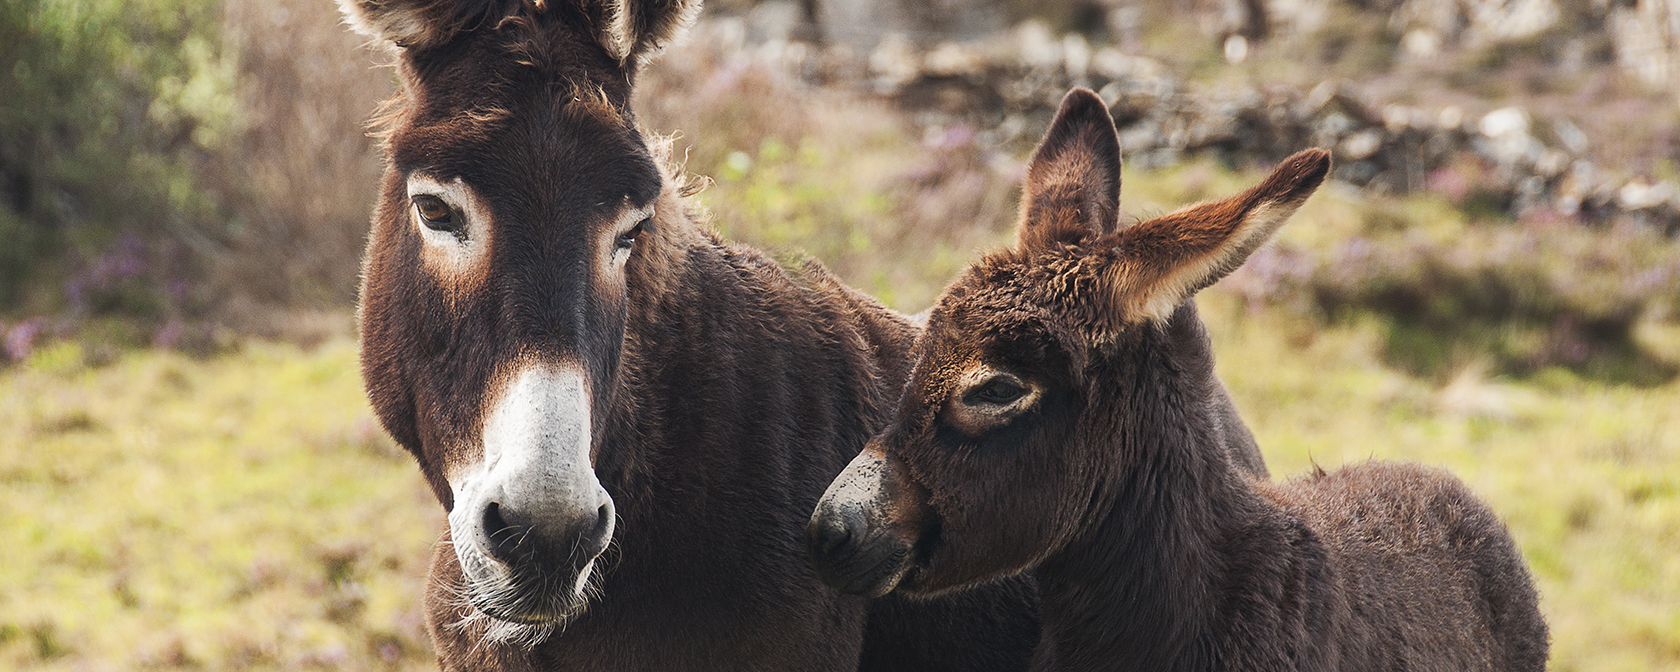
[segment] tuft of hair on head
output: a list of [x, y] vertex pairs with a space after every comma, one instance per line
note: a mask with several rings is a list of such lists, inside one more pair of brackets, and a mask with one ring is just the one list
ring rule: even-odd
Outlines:
[[1117, 131], [1106, 106], [1096, 94], [1087, 89], [1075, 88], [1065, 95], [1057, 114], [1029, 161], [1021, 202], [1020, 224], [1017, 229], [1017, 246], [1023, 249], [1039, 247], [1055, 241], [1072, 242], [1093, 234], [1113, 233], [1118, 224], [1121, 181], [1121, 157]]
[[1120, 226], [1121, 159], [1117, 132], [1106, 106], [1097, 95], [1083, 88], [1068, 92], [1056, 116], [1030, 160], [1023, 189], [1020, 220], [1017, 230], [1017, 251], [1029, 254], [1063, 245], [1090, 245], [1086, 268], [1096, 276], [1090, 290], [1072, 298], [1084, 305], [1100, 334], [1134, 324], [1165, 321], [1196, 292], [1230, 273], [1270, 238], [1327, 177], [1331, 166], [1330, 152], [1320, 149], [1305, 150], [1288, 158], [1257, 186], [1235, 197], [1193, 205], [1163, 216], [1124, 227]]
[[662, 133], [638, 125], [637, 130], [645, 139], [651, 155], [666, 181], [680, 198], [686, 199], [703, 191], [711, 184], [710, 178], [687, 172], [688, 153], [692, 148], [686, 148], [680, 158], [676, 154], [676, 146], [682, 135], [680, 131]]

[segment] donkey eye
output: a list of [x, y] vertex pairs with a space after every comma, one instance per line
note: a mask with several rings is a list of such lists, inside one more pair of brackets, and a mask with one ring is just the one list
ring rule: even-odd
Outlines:
[[616, 245], [619, 250], [627, 250], [631, 248], [639, 237], [643, 234], [650, 223], [651, 216], [638, 222], [634, 227], [620, 235], [616, 241]]
[[455, 224], [452, 210], [442, 199], [431, 195], [415, 195], [412, 200], [422, 221], [429, 228], [440, 231], [449, 231], [455, 229]]
[[971, 405], [979, 405], [983, 404], [1001, 406], [1009, 405], [1027, 394], [1028, 390], [1024, 384], [1017, 378], [1007, 375], [998, 375], [971, 389], [964, 397], [964, 403]]

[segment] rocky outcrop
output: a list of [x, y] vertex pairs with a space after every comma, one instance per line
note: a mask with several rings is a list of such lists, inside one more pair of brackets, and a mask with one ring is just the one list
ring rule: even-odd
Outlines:
[[1630, 6], [1619, 6], [1611, 10], [1608, 17], [1608, 26], [1614, 38], [1618, 64], [1649, 85], [1668, 88], [1680, 93], [1680, 3], [1675, 0], [1640, 0]]
[[1593, 162], [1591, 140], [1567, 118], [1540, 118], [1517, 106], [1474, 112], [1454, 106], [1374, 105], [1350, 84], [1329, 80], [1309, 89], [1200, 86], [1182, 80], [1157, 61], [1091, 43], [1076, 32], [1058, 36], [1040, 23], [1028, 22], [986, 39], [919, 46], [912, 40], [888, 35], [867, 55], [836, 47], [773, 42], [760, 45], [755, 52], [814, 82], [859, 88], [890, 99], [927, 128], [967, 125], [983, 143], [1031, 142], [1045, 125], [1068, 87], [1083, 86], [1097, 90], [1115, 116], [1128, 162], [1143, 167], [1168, 166], [1192, 155], [1214, 155], [1234, 165], [1271, 163], [1307, 146], [1331, 147], [1336, 157], [1335, 179], [1369, 189], [1397, 193], [1427, 189], [1518, 215], [1539, 210], [1588, 221], [1633, 218], [1672, 233], [1680, 232], [1680, 184], [1615, 174]]

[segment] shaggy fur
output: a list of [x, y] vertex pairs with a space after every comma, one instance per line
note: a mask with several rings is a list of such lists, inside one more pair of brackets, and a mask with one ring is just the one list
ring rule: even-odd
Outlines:
[[[1329, 153], [1313, 150], [1291, 157], [1260, 185], [1237, 197], [1199, 205], [1124, 229], [1093, 225], [1074, 208], [1026, 208], [1019, 246], [978, 262], [941, 296], [917, 345], [917, 363], [892, 426], [873, 440], [821, 499], [810, 532], [824, 579], [857, 592], [933, 594], [1027, 571], [1040, 580], [1046, 633], [1035, 660], [1039, 669], [1102, 670], [1543, 670], [1548, 637], [1528, 571], [1504, 526], [1460, 481], [1445, 472], [1417, 465], [1371, 462], [1275, 484], [1245, 472], [1229, 457], [1227, 400], [1214, 377], [1209, 343], [1190, 297], [1240, 264], [1311, 194], [1329, 171]], [[1046, 180], [1072, 193], [1067, 202], [1107, 197], [1119, 178], [1111, 120], [1093, 93], [1071, 92], [1038, 153], [1068, 168]]]
[[[446, 534], [436, 550], [426, 602], [427, 624], [444, 670], [1009, 670], [1025, 668], [1038, 634], [1035, 588], [1025, 579], [941, 601], [863, 600], [822, 585], [806, 559], [800, 531], [822, 489], [885, 419], [890, 398], [904, 383], [914, 328], [907, 319], [841, 284], [819, 266], [785, 269], [754, 250], [724, 243], [691, 220], [666, 161], [637, 130], [628, 103], [638, 58], [663, 43], [692, 15], [695, 3], [652, 0], [612, 9], [596, 2], [358, 0], [346, 6], [351, 22], [397, 46], [402, 90], [383, 124], [389, 163], [365, 264], [361, 306], [362, 366], [368, 394], [386, 430], [413, 455], [444, 508], [456, 509], [450, 476], [483, 460], [484, 393], [512, 363], [535, 360], [573, 363], [588, 376], [592, 471], [617, 508], [611, 544], [596, 560], [585, 608], [555, 619], [539, 613], [524, 624], [494, 618], [472, 606], [484, 597], [467, 579]], [[461, 278], [443, 279], [429, 260], [407, 181], [417, 173], [437, 184], [465, 184], [489, 220], [456, 236], [485, 247], [486, 265]], [[623, 261], [610, 250], [621, 204], [654, 209]], [[529, 590], [552, 590], [539, 575]]]

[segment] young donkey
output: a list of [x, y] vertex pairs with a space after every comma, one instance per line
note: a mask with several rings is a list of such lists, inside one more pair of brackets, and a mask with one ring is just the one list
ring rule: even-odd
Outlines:
[[1081, 670], [1542, 670], [1547, 654], [1547, 632], [1528, 573], [1510, 537], [1488, 508], [1448, 473], [1413, 465], [1372, 462], [1276, 484], [1242, 474], [1219, 446], [1220, 418], [1209, 343], [1190, 298], [1259, 248], [1320, 184], [1330, 168], [1329, 153], [1313, 149], [1288, 158], [1262, 184], [1232, 199], [1205, 203], [1125, 228], [1118, 228], [1119, 155], [1114, 127], [1103, 103], [1087, 90], [1071, 92], [1029, 165], [1016, 248], [988, 256], [952, 284], [933, 309], [894, 424], [869, 444], [823, 495], [807, 531], [820, 571], [833, 586], [860, 593], [938, 594], [1030, 570], [1040, 581], [1046, 630], [1036, 663]]
[[388, 165], [365, 264], [361, 311], [362, 367], [370, 399], [386, 429], [411, 452], [449, 516], [426, 596], [426, 620], [443, 668], [469, 670], [1024, 670], [1038, 636], [1035, 593], [1028, 580], [945, 601], [863, 600], [825, 587], [807, 562], [802, 532], [819, 494], [885, 419], [889, 392], [903, 387], [913, 329], [905, 318], [840, 284], [819, 267], [786, 270], [750, 249], [727, 245], [689, 219], [669, 165], [638, 131], [628, 103], [637, 67], [699, 10], [693, 0], [340, 0], [352, 25], [394, 50], [402, 88], [385, 122]]

